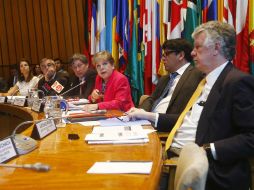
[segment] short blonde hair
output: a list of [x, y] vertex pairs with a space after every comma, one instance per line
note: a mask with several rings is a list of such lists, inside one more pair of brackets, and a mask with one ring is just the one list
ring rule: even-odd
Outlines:
[[114, 59], [111, 54], [110, 52], [106, 51], [100, 51], [102, 52], [98, 52], [93, 56], [92, 63], [95, 67], [97, 63], [102, 60], [105, 61], [109, 62], [111, 65], [114, 65]]

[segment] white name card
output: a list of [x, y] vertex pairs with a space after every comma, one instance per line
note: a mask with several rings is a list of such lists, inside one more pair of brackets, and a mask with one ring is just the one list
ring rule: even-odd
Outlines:
[[25, 106], [26, 98], [15, 98], [13, 104], [15, 105], [24, 107]]
[[6, 97], [0, 96], [0, 103], [5, 103], [6, 101]]
[[[36, 124], [34, 130], [38, 131], [36, 133], [37, 133], [36, 137], [37, 135], [36, 139], [39, 139], [37, 138], [41, 139], [48, 135], [54, 131], [56, 130], [56, 126], [54, 122], [55, 121], [50, 119], [48, 120], [42, 121]], [[36, 132], [32, 132], [34, 133]]]
[[1, 141], [0, 142], [0, 163], [1, 163], [17, 156], [17, 153], [13, 142], [11, 138], [7, 138]]
[[42, 101], [40, 100], [35, 100], [33, 103], [32, 108], [30, 108], [34, 111], [38, 112], [42, 111]]

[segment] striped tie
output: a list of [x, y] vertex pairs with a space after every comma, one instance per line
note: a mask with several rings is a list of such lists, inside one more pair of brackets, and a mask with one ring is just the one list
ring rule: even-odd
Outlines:
[[153, 111], [163, 98], [165, 98], [171, 88], [173, 84], [173, 82], [175, 78], [178, 74], [177, 72], [174, 72], [170, 74], [170, 78], [160, 97], [158, 99], [154, 101], [151, 111]]
[[196, 101], [200, 95], [204, 87], [206, 81], [205, 78], [199, 83], [199, 84], [197, 88], [190, 99], [187, 105], [179, 117], [175, 125], [168, 136], [165, 147], [165, 151], [167, 151], [170, 147], [171, 145], [176, 132], [181, 125], [186, 114], [190, 109]]

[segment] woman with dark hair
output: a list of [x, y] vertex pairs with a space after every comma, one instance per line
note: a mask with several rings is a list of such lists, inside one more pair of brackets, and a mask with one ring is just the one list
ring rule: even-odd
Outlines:
[[23, 96], [27, 96], [28, 95], [28, 91], [29, 89], [37, 87], [37, 84], [40, 78], [33, 76], [29, 61], [24, 59], [20, 59], [22, 60], [19, 63], [19, 75], [18, 82], [13, 86], [15, 87], [10, 88], [7, 93], [4, 93], [0, 94], [0, 95], [5, 96], [10, 96], [14, 95], [19, 94]]

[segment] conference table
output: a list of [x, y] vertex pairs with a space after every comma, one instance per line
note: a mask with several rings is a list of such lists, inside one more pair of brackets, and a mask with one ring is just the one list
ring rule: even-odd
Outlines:
[[[3, 190], [36, 189], [51, 190], [94, 189], [124, 189], [128, 190], [139, 189], [157, 189], [161, 172], [162, 162], [162, 153], [160, 140], [155, 132], [149, 134], [149, 143], [140, 144], [89, 145], [84, 139], [85, 135], [92, 132], [92, 127], [86, 127], [79, 124], [67, 124], [64, 128], [59, 128], [48, 136], [38, 141], [39, 147], [26, 155], [22, 155], [9, 161], [10, 164], [26, 164], [39, 162], [47, 164], [51, 166], [51, 170], [47, 172], [40, 172], [28, 169], [0, 167], [0, 189]], [[152, 169], [150, 174], [88, 174], [87, 171], [95, 162], [105, 162], [108, 161], [153, 161]], [[45, 118], [43, 114], [34, 112], [28, 108], [15, 106], [7, 104], [0, 104], [0, 128], [10, 128], [0, 131], [5, 135], [10, 135], [16, 124], [26, 120], [33, 120]], [[30, 136], [33, 126], [31, 125], [24, 128], [22, 133]], [[78, 134], [80, 138], [76, 140], [68, 140], [68, 134]], [[116, 111], [109, 111], [108, 114], [120, 114]], [[9, 123], [11, 119], [14, 123]]]

